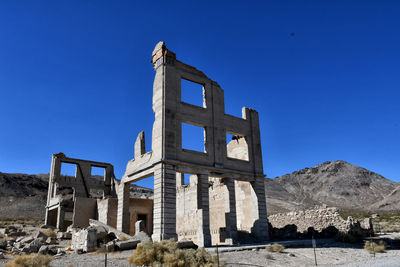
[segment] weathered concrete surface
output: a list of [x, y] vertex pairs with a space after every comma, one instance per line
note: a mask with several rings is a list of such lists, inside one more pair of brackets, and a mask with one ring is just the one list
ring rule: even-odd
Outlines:
[[[264, 180], [258, 112], [248, 108], [242, 108], [242, 119], [225, 114], [224, 93], [218, 83], [210, 79], [202, 72], [177, 60], [175, 53], [167, 49], [163, 41], [156, 45], [152, 55], [152, 62], [156, 71], [153, 87], [153, 110], [155, 114], [152, 135], [152, 150], [145, 152], [143, 131], [139, 134], [135, 143], [135, 158], [129, 161], [118, 192], [118, 211], [117, 228], [124, 232], [133, 232], [129, 207], [128, 184], [150, 176], [154, 176], [154, 198], [152, 239], [156, 241], [171, 238], [190, 239], [200, 246], [208, 246], [212, 243], [235, 243], [237, 236], [237, 230], [247, 231], [259, 240], [269, 239], [265, 199]], [[204, 129], [204, 140], [197, 140], [204, 143], [204, 151], [192, 151], [182, 147], [182, 123], [191, 124]], [[203, 87], [203, 106], [197, 106], [183, 102], [181, 96], [181, 80], [193, 82]], [[213, 192], [208, 188], [212, 178], [223, 179], [224, 188]], [[194, 182], [187, 186], [183, 184], [183, 174], [192, 174]], [[210, 219], [210, 213], [218, 213], [222, 211], [226, 219], [217, 220]], [[226, 139], [227, 133], [236, 136], [228, 145]], [[210, 201], [210, 193], [216, 200]], [[235, 185], [238, 181], [244, 184], [239, 186]]]

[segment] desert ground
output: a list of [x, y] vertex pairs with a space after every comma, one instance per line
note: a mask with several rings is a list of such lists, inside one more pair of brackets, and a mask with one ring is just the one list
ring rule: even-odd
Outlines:
[[[224, 248], [220, 248], [219, 256], [221, 260], [226, 262], [227, 266], [315, 266], [314, 250], [311, 246], [305, 247], [291, 247], [290, 241], [279, 242], [289, 246], [280, 253], [271, 252], [267, 252], [262, 245], [241, 247]], [[362, 244], [353, 245], [335, 242], [332, 240], [324, 240], [324, 242], [319, 241], [315, 250], [315, 254], [318, 266], [400, 266], [400, 249], [387, 249], [385, 253], [377, 253], [373, 255], [363, 248]], [[94, 267], [105, 266], [105, 260], [106, 254], [97, 252], [82, 254], [77, 254], [73, 252], [68, 252], [64, 255], [60, 256], [55, 256], [51, 264], [52, 266], [85, 267]], [[127, 251], [107, 253], [107, 266], [131, 266], [127, 260], [134, 250], [127, 250]], [[6, 262], [12, 259], [14, 255], [7, 254], [5, 259], [0, 260], [0, 266], [4, 266]], [[207, 249], [212, 253], [216, 253], [215, 248]], [[269, 255], [267, 260], [266, 255]]]

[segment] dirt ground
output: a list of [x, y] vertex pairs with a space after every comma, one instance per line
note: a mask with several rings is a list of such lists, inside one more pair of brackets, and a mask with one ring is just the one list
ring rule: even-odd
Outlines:
[[[316, 249], [316, 258], [318, 266], [400, 266], [400, 250], [388, 250], [384, 253], [376, 254], [375, 257], [360, 246], [362, 245], [350, 247], [341, 243], [334, 243], [326, 247], [320, 247]], [[228, 266], [286, 266], [315, 266], [314, 252], [313, 248], [287, 248], [281, 253], [267, 252], [266, 249], [225, 252], [220, 253], [220, 258], [225, 260]], [[91, 253], [78, 255], [74, 253], [67, 253], [66, 255], [56, 258], [52, 262], [52, 266], [85, 267], [96, 267], [105, 266], [105, 255], [101, 253]], [[107, 266], [130, 266], [126, 259], [133, 253], [134, 250], [126, 251], [107, 254]], [[3, 266], [7, 260], [0, 260], [0, 266]], [[266, 260], [267, 253], [271, 258]], [[12, 257], [7, 255], [9, 261]]]

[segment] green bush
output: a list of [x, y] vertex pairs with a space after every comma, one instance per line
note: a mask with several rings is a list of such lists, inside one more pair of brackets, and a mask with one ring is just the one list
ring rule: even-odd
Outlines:
[[4, 267], [50, 267], [50, 262], [52, 261], [52, 257], [48, 255], [32, 254], [28, 254], [30, 255], [25, 255], [16, 257], [15, 259], [5, 264]]
[[[209, 253], [203, 248], [197, 250], [191, 249], [178, 249], [174, 240], [172, 239], [167, 241], [155, 242], [153, 243], [149, 241], [139, 244], [135, 251], [128, 260], [132, 264], [140, 266], [142, 265], [159, 266], [167, 267], [196, 266], [212, 267], [217, 265], [217, 259]], [[220, 261], [220, 266], [224, 266], [226, 265], [224, 261]]]

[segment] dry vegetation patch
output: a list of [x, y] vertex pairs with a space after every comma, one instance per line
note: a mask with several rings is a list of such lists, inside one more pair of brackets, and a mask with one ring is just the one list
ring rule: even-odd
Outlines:
[[[203, 248], [197, 250], [191, 249], [178, 249], [174, 240], [172, 239], [167, 241], [155, 242], [153, 243], [149, 241], [139, 244], [135, 252], [130, 257], [128, 260], [131, 263], [139, 266], [143, 265], [172, 267], [189, 266], [199, 266], [210, 267], [218, 265], [217, 258], [209, 253]], [[224, 262], [220, 261], [219, 266], [226, 266]]]
[[284, 246], [277, 243], [272, 244], [274, 245], [268, 245], [267, 244], [266, 249], [268, 252], [272, 252], [281, 253], [285, 248]]
[[57, 234], [51, 229], [45, 229], [40, 231], [42, 232], [42, 233], [49, 237], [51, 237], [56, 238], [57, 236]]
[[386, 243], [382, 240], [378, 242], [378, 243], [374, 241], [366, 241], [364, 245], [364, 248], [371, 253], [384, 253], [386, 250]]
[[52, 257], [48, 255], [32, 254], [28, 254], [30, 255], [25, 255], [16, 257], [15, 259], [5, 264], [4, 267], [51, 267], [50, 262], [52, 261]]

